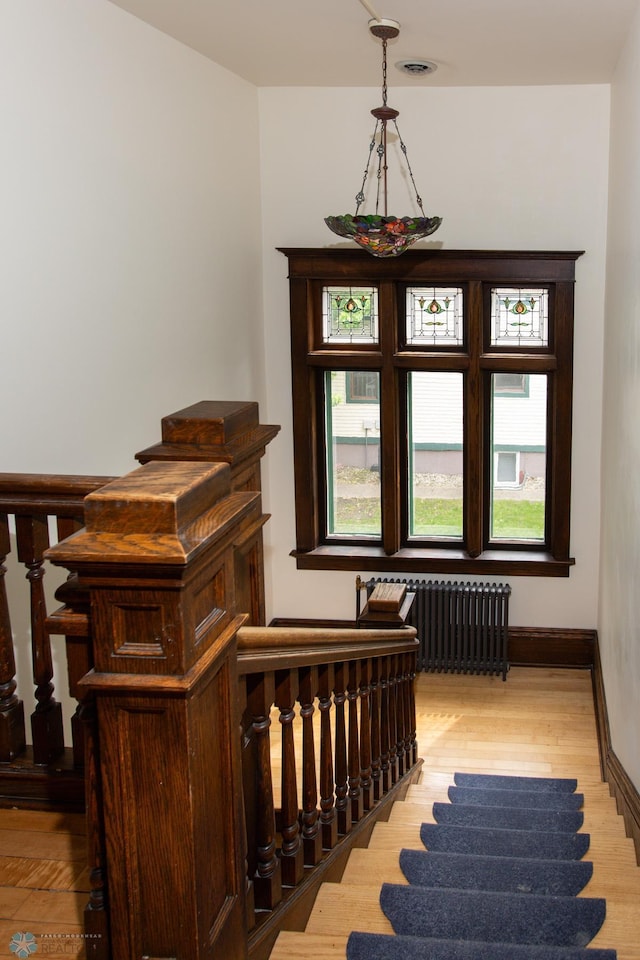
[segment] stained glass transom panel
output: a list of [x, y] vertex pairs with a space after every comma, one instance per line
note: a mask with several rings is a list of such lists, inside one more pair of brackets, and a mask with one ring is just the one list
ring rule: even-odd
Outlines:
[[432, 346], [441, 347], [462, 346], [464, 341], [463, 318], [463, 293], [461, 288], [409, 287], [406, 296], [406, 341], [408, 345]]
[[379, 338], [378, 325], [378, 290], [373, 287], [336, 287], [332, 286], [323, 288], [323, 342], [328, 343], [377, 343]]
[[502, 346], [532, 348], [542, 348], [549, 346], [548, 289], [493, 288], [491, 298], [491, 346]]

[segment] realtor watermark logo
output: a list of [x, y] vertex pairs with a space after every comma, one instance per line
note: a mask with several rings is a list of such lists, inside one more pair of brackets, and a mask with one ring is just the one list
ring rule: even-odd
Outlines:
[[35, 937], [32, 933], [26, 932], [17, 932], [12, 937], [9, 946], [11, 953], [21, 960], [28, 958], [38, 950], [38, 945]]
[[76, 956], [85, 942], [101, 939], [101, 934], [83, 933], [43, 933], [17, 932], [11, 937], [9, 948], [12, 955], [20, 960], [26, 960], [38, 952], [37, 960], [42, 956], [54, 954], [58, 957], [67, 954]]

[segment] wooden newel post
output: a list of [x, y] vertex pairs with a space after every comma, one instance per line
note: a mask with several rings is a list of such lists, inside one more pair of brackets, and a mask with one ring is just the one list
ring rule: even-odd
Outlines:
[[242, 797], [236, 645], [236, 632], [246, 618], [236, 610], [233, 544], [261, 518], [260, 494], [231, 490], [227, 464], [152, 462], [86, 497], [85, 528], [48, 552], [48, 559], [75, 572], [90, 595], [95, 667], [79, 683], [95, 695], [98, 715], [99, 775], [103, 791], [106, 859], [106, 900], [110, 917], [111, 960], [214, 960], [243, 960], [247, 955], [245, 836]]
[[[223, 462], [229, 465], [232, 491], [261, 491], [261, 461], [267, 446], [280, 430], [280, 426], [260, 424], [257, 402], [235, 401], [201, 401], [164, 417], [161, 424], [162, 441], [137, 453], [135, 458], [143, 464], [152, 461], [178, 461]], [[247, 530], [242, 540], [237, 540], [235, 552], [237, 598], [242, 611], [248, 613], [251, 625], [265, 625], [264, 559], [262, 525], [256, 528]], [[263, 514], [261, 524], [269, 518]]]

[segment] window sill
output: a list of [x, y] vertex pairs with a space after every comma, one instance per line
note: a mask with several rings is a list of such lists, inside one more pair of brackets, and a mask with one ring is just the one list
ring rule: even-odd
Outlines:
[[547, 552], [514, 550], [488, 550], [476, 557], [471, 557], [462, 550], [404, 548], [392, 555], [386, 555], [380, 547], [361, 545], [332, 545], [322, 545], [311, 551], [305, 552], [292, 551], [291, 556], [296, 557], [297, 569], [318, 570], [345, 570], [406, 573], [496, 575], [547, 577], [568, 577], [575, 559], [559, 560]]

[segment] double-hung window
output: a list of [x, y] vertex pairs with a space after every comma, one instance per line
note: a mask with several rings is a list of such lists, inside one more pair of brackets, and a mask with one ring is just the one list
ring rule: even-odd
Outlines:
[[483, 573], [567, 576], [571, 565], [569, 537], [574, 274], [578, 253], [412, 250], [395, 259], [377, 259], [359, 250], [282, 250], [289, 260], [297, 543], [294, 552], [299, 568]]

